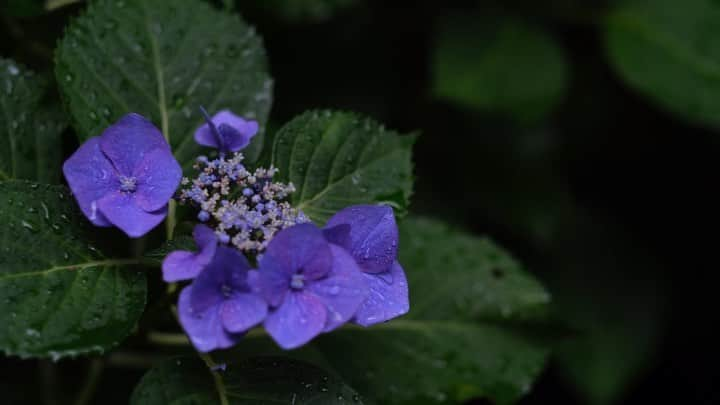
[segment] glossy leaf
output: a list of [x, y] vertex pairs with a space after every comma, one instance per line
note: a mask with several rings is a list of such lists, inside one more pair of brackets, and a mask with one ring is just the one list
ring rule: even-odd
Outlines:
[[224, 364], [225, 371], [217, 370], [216, 377], [200, 358], [181, 358], [168, 360], [148, 372], [136, 388], [130, 401], [130, 405], [179, 404], [197, 403], [202, 404], [211, 404], [220, 403], [220, 396], [224, 397], [228, 404], [327, 404], [352, 403], [363, 404], [357, 393], [336, 377], [310, 364], [281, 357], [265, 357], [263, 358], [251, 358], [238, 363]]
[[0, 180], [15, 179], [37, 180], [46, 183], [57, 183], [60, 177], [61, 157], [60, 135], [67, 125], [63, 115], [58, 106], [43, 104], [43, 98], [46, 88], [45, 81], [23, 66], [11, 60], [0, 58]]
[[647, 96], [660, 106], [689, 120], [714, 127], [720, 126], [720, 56], [716, 44], [720, 37], [717, 23], [720, 18], [720, 4], [711, 0], [689, 0], [682, 3], [682, 7], [672, 0], [649, 1], [645, 0], [622, 1], [606, 20], [606, 44], [610, 60], [619, 74], [631, 87]]
[[3, 250], [0, 256], [0, 301], [4, 305], [0, 315], [0, 350], [6, 354], [27, 357], [51, 357], [55, 359], [79, 354], [101, 352], [116, 345], [130, 333], [144, 309], [146, 297], [146, 284], [145, 273], [135, 269], [131, 260], [108, 259], [87, 241], [86, 219], [80, 214], [72, 197], [66, 187], [41, 185], [23, 181], [7, 181], [0, 184], [0, 244]]
[[280, 170], [276, 179], [292, 182], [298, 190], [291, 196], [292, 203], [318, 224], [322, 224], [336, 212], [350, 205], [374, 203], [385, 203], [394, 207], [399, 214], [406, 212], [413, 185], [411, 151], [416, 136], [401, 136], [396, 132], [388, 130], [373, 120], [350, 113], [326, 111], [311, 111], [298, 116], [281, 128], [274, 138], [272, 150], [272, 164]]
[[442, 20], [433, 58], [434, 93], [438, 98], [481, 111], [509, 117], [522, 122], [533, 122], [546, 116], [561, 100], [566, 88], [567, 70], [563, 50], [548, 34], [523, 22], [495, 16], [474, 17], [470, 16], [451, 16]]
[[[257, 119], [263, 128], [271, 103], [272, 81], [268, 75], [266, 58], [261, 40], [249, 26], [236, 15], [222, 12], [199, 0], [136, 0], [118, 1], [102, 0], [90, 2], [86, 12], [69, 25], [56, 53], [56, 75], [81, 140], [100, 134], [104, 128], [126, 113], [135, 112], [150, 118], [163, 132], [168, 139], [178, 160], [187, 169], [203, 149], [193, 141], [193, 131], [204, 122], [198, 110], [201, 105], [212, 113], [226, 108], [247, 118]], [[262, 136], [257, 135], [245, 153], [250, 161], [256, 158], [262, 146]]]

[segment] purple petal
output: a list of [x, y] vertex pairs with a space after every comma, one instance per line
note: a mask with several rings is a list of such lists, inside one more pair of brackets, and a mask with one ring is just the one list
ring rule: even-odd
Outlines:
[[291, 349], [299, 347], [308, 342], [322, 331], [326, 320], [326, 308], [319, 299], [313, 295], [302, 292], [293, 292], [288, 294], [282, 305], [268, 315], [264, 323], [266, 330], [283, 349]]
[[276, 270], [265, 263], [265, 267], [261, 262], [261, 271], [251, 271], [248, 276], [249, 283], [256, 292], [267, 301], [271, 307], [277, 307], [282, 303], [290, 287], [291, 274]]
[[64, 162], [63, 173], [83, 213], [94, 225], [107, 227], [113, 225], [97, 208], [97, 200], [110, 193], [119, 189], [119, 184], [115, 170], [112, 164], [102, 152], [100, 148], [100, 137], [94, 137], [89, 139], [77, 149], [73, 155]]
[[199, 248], [199, 252], [179, 251], [171, 252], [164, 260], [162, 265], [163, 277], [164, 281], [171, 282], [194, 279], [212, 259], [215, 253], [217, 245], [216, 237], [211, 228], [201, 224], [195, 226], [193, 233], [194, 239]]
[[167, 206], [155, 212], [148, 212], [140, 208], [135, 199], [133, 194], [115, 191], [106, 195], [97, 202], [97, 206], [100, 211], [111, 223], [119, 228], [132, 238], [137, 238], [143, 236], [158, 225], [167, 216]]
[[237, 294], [223, 303], [220, 312], [223, 325], [227, 331], [234, 333], [244, 332], [262, 322], [267, 317], [267, 304], [263, 299], [258, 296], [253, 294], [244, 293], [242, 294]]
[[334, 260], [331, 272], [324, 278], [310, 283], [307, 288], [313, 294], [319, 297], [326, 307], [327, 313], [327, 318], [324, 328], [324, 332], [330, 331], [349, 321], [355, 314], [368, 295], [369, 291], [365, 278], [366, 274], [361, 271], [356, 262], [343, 248], [334, 245], [331, 247]]
[[169, 149], [159, 148], [146, 153], [143, 161], [134, 170], [133, 175], [137, 180], [136, 198], [139, 206], [146, 211], [154, 211], [161, 208], [167, 204], [179, 186], [182, 175], [182, 170], [180, 166], [173, 156]]
[[302, 270], [306, 278], [310, 280], [320, 278], [329, 272], [332, 266], [332, 256], [329, 245], [325, 239], [320, 229], [311, 224], [300, 224], [282, 230], [273, 238], [261, 260], [259, 266], [261, 270], [278, 273], [284, 273], [289, 276]]
[[354, 323], [367, 327], [374, 324], [387, 321], [396, 317], [406, 314], [409, 310], [408, 287], [406, 277], [402, 268], [398, 262], [394, 262], [391, 272], [375, 274], [364, 273], [370, 288], [370, 293], [357, 312], [355, 316]]
[[[248, 145], [252, 137], [257, 134], [259, 128], [257, 121], [247, 121], [227, 110], [223, 110], [212, 117], [212, 121], [218, 130], [222, 126], [231, 128], [231, 130], [223, 129], [222, 133], [225, 141], [225, 148], [229, 151], [234, 152], [242, 149]], [[209, 125], [206, 123], [199, 127], [194, 134], [194, 138], [198, 144], [215, 148], [219, 148], [218, 142]]]
[[178, 312], [180, 323], [196, 349], [201, 352], [208, 352], [212, 350], [228, 348], [232, 346], [240, 340], [243, 335], [233, 334], [226, 331], [223, 327], [218, 306], [213, 306], [208, 308], [204, 311], [199, 311], [191, 306], [191, 298], [193, 286], [191, 285], [182, 290], [178, 302]]
[[101, 136], [101, 149], [110, 160], [121, 175], [131, 176], [145, 159], [147, 153], [157, 149], [171, 150], [169, 146], [163, 137], [162, 133], [147, 119], [136, 113], [129, 113], [121, 118], [114, 124], [106, 129]]
[[[339, 244], [349, 250], [360, 266], [365, 272], [376, 273], [387, 271], [397, 257], [398, 231], [392, 208], [388, 206], [357, 205], [345, 209], [339, 212], [328, 221], [326, 228], [331, 228], [343, 224], [347, 224], [351, 227], [349, 237], [342, 240], [330, 240], [330, 242]], [[334, 237], [332, 233], [326, 236]]]
[[198, 262], [196, 253], [187, 251], [174, 251], [167, 255], [162, 264], [163, 280], [166, 282], [173, 282], [193, 279], [201, 272], [204, 266]]
[[246, 293], [250, 291], [247, 281], [247, 272], [250, 267], [245, 257], [235, 249], [223, 246], [218, 246], [212, 260], [198, 276], [193, 283], [193, 288], [192, 303], [193, 307], [201, 311], [216, 305], [234, 292]]
[[210, 262], [215, 254], [217, 246], [217, 237], [214, 231], [206, 225], [198, 224], [193, 228], [193, 237], [195, 242], [199, 249], [198, 256], [198, 260], [206, 264]]

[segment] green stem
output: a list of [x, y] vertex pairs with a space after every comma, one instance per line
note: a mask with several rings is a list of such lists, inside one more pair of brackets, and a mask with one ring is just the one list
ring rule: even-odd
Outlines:
[[168, 215], [166, 221], [166, 233], [168, 241], [173, 239], [174, 231], [176, 224], [176, 200], [170, 199], [168, 206]]
[[199, 357], [204, 361], [213, 376], [218, 395], [219, 396], [221, 405], [229, 405], [225, 385], [221, 375], [216, 371], [217, 365], [210, 356], [209, 354], [203, 353], [198, 353]]
[[[186, 334], [178, 333], [168, 333], [164, 332], [150, 331], [147, 336], [148, 341], [153, 344], [161, 346], [190, 346], [191, 344]], [[252, 329], [245, 336], [245, 338], [249, 338], [265, 336], [267, 335], [265, 331], [261, 329]]]
[[76, 405], [87, 405], [92, 399], [97, 389], [97, 386], [100, 380], [104, 367], [104, 362], [99, 359], [92, 359], [89, 368], [85, 381], [85, 383], [80, 393], [74, 403]]
[[47, 11], [52, 11], [59, 8], [76, 3], [82, 2], [84, 0], [47, 0], [45, 7]]

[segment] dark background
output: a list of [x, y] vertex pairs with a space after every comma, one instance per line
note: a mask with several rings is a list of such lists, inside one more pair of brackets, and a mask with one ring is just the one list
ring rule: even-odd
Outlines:
[[[264, 38], [276, 87], [270, 126], [279, 126], [303, 110], [322, 107], [363, 112], [402, 132], [421, 131], [415, 150], [416, 191], [412, 212], [443, 218], [478, 234], [488, 234], [517, 256], [545, 282], [554, 297], [557, 318], [575, 331], [559, 342], [555, 356], [523, 404], [551, 404], [720, 403], [720, 395], [714, 387], [718, 357], [715, 327], [718, 289], [716, 272], [717, 174], [718, 131], [699, 128], [662, 109], [626, 85], [608, 62], [598, 21], [611, 5], [608, 1], [391, 1], [371, 0], [307, 18], [285, 14], [256, 2], [238, 2], [238, 9]], [[504, 115], [461, 106], [434, 95], [434, 52], [443, 20], [458, 13], [468, 17], [508, 16], [547, 33], [561, 47], [566, 62], [565, 89], [550, 113], [529, 124]], [[77, 5], [32, 19], [2, 16], [0, 53], [42, 72], [51, 70], [51, 52], [68, 18], [82, 8]], [[12, 360], [1, 360], [0, 380], [9, 381], [21, 371], [37, 372], [34, 364]], [[138, 376], [117, 375], [102, 383], [128, 393]]]

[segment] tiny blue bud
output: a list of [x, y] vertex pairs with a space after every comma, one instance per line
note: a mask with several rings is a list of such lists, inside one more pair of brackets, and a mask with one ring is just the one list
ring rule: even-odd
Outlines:
[[228, 235], [225, 233], [221, 233], [218, 235], [218, 239], [221, 243], [225, 244], [229, 243], [230, 239], [229, 235]]
[[250, 188], [245, 188], [242, 193], [243, 193], [244, 196], [249, 197], [253, 195], [254, 194], [254, 190]]
[[208, 221], [210, 217], [210, 216], [208, 212], [203, 210], [204, 211], [200, 211], [197, 217], [199, 221], [204, 222]]

